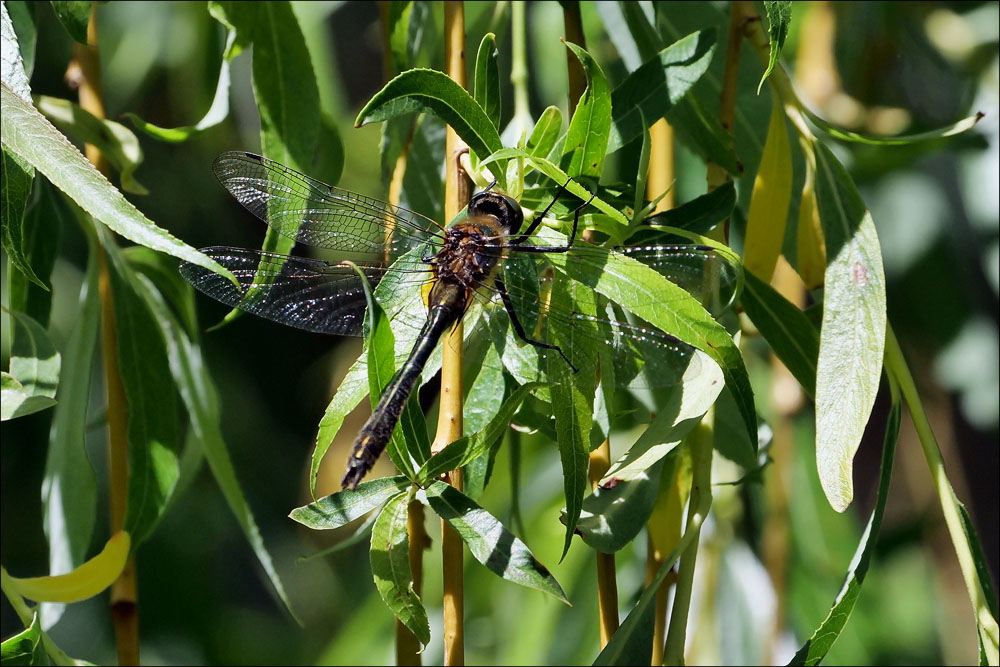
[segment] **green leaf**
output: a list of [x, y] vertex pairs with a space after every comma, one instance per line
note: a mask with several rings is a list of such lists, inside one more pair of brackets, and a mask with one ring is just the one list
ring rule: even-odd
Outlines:
[[38, 612], [36, 612], [29, 627], [19, 633], [12, 636], [0, 644], [0, 661], [4, 665], [17, 666], [48, 665], [49, 663], [43, 642], [43, 632]]
[[[452, 127], [461, 139], [481, 158], [494, 154], [503, 147], [498, 133], [490, 118], [476, 100], [462, 87], [442, 72], [426, 69], [412, 69], [402, 73], [390, 81], [374, 96], [359, 113], [355, 123], [356, 127], [406, 114], [421, 112], [432, 113]], [[502, 188], [506, 188], [505, 177], [505, 158], [495, 158], [501, 163], [495, 174]]]
[[896, 443], [899, 431], [902, 406], [895, 380], [890, 379], [892, 394], [892, 403], [886, 427], [875, 506], [854, 555], [844, 583], [828, 615], [790, 661], [788, 665], [817, 665], [823, 660], [845, 627], [861, 593], [861, 587], [869, 570], [875, 550], [888, 496]]
[[235, 280], [229, 271], [151, 222], [129, 203], [91, 164], [85, 157], [34, 108], [11, 91], [6, 85], [2, 85], [2, 113], [0, 117], [3, 146], [32, 165], [87, 212], [110, 229], [135, 242], [200, 266]]
[[31, 266], [26, 247], [24, 224], [24, 215], [31, 189], [35, 170], [28, 164], [14, 154], [9, 152], [4, 148], [2, 152], [2, 171], [0, 171], [0, 225], [0, 241], [13, 266], [28, 279], [47, 290], [48, 286], [37, 276]]
[[[24, 256], [31, 264], [35, 273], [48, 281], [53, 271], [62, 233], [64, 209], [60, 197], [45, 179], [39, 179], [35, 185], [36, 196], [25, 214], [22, 240]], [[9, 308], [29, 315], [45, 327], [49, 324], [53, 294], [51, 290], [39, 286], [19, 271], [9, 271]]]
[[526, 144], [526, 150], [531, 155], [545, 159], [552, 151], [561, 133], [562, 121], [562, 114], [557, 106], [549, 106], [543, 111], [531, 132]]
[[494, 33], [486, 33], [483, 38], [478, 49], [475, 66], [474, 97], [492, 122], [495, 128], [499, 129], [501, 106], [501, 95], [498, 62], [498, 54]]
[[582, 510], [576, 529], [585, 543], [597, 551], [604, 553], [614, 553], [630, 543], [644, 526], [650, 515], [657, 499], [662, 459], [628, 481], [599, 486], [584, 500]]
[[736, 193], [733, 181], [729, 181], [719, 187], [705, 194], [674, 208], [655, 215], [650, 219], [651, 223], [679, 228], [700, 234], [705, 234], [731, 215], [736, 203]]
[[511, 582], [546, 593], [565, 603], [569, 603], [562, 589], [546, 568], [536, 560], [525, 544], [506, 529], [498, 520], [459, 491], [439, 480], [426, 489], [426, 499], [429, 506], [459, 534], [475, 558], [494, 573]]
[[746, 272], [741, 301], [746, 313], [777, 356], [793, 375], [810, 397], [814, 396], [816, 385], [816, 369], [819, 345], [819, 332], [806, 315], [765, 282]]
[[87, 35], [89, 20], [93, 3], [89, 0], [52, 0], [50, 3], [59, 21], [72, 39], [81, 44], [87, 44]]
[[119, 367], [128, 408], [129, 478], [125, 529], [131, 535], [133, 550], [151, 533], [168, 505], [179, 477], [179, 438], [177, 392], [173, 384], [165, 342], [152, 312], [137, 291], [135, 277], [113, 244], [105, 242], [113, 299], [118, 345]]
[[0, 385], [0, 392], [2, 392], [2, 420], [5, 421], [37, 412], [55, 405], [56, 401], [49, 397], [30, 394], [14, 376], [6, 372], [2, 372], [2, 385]]
[[133, 174], [143, 160], [143, 153], [137, 137], [127, 128], [119, 123], [105, 119], [99, 119], [78, 105], [64, 99], [40, 95], [34, 98], [35, 105], [57, 128], [83, 142], [97, 146], [116, 170], [120, 172], [122, 189], [127, 192], [142, 195], [148, 194], [148, 190], [136, 180]]
[[[569, 551], [582, 508], [583, 499], [589, 483], [589, 468], [590, 434], [593, 423], [593, 408], [598, 378], [592, 373], [573, 372], [558, 355], [548, 357], [548, 373], [554, 380], [550, 388], [557, 441], [563, 473], [563, 484], [566, 503], [565, 523], [566, 527], [562, 557]], [[574, 303], [574, 308], [587, 315], [597, 315], [596, 297], [592, 291], [577, 283], [566, 281], [558, 281], [554, 284], [550, 298], [557, 303]], [[573, 345], [574, 335], [585, 322], [575, 321], [572, 327], [550, 326], [549, 342], [567, 350], [577, 350], [581, 343]], [[590, 340], [596, 340], [596, 332]]]
[[980, 112], [949, 125], [937, 129], [919, 133], [889, 137], [875, 137], [856, 133], [837, 127], [803, 107], [808, 119], [822, 131], [832, 137], [846, 141], [879, 146], [887, 146], [906, 145], [953, 136], [968, 131], [973, 127], [986, 115]]
[[768, 21], [768, 28], [770, 47], [770, 52], [768, 65], [758, 84], [758, 94], [761, 87], [777, 63], [786, 38], [788, 33], [788, 29], [791, 19], [791, 2], [786, 0], [775, 1], [771, 0], [764, 0], [764, 5]]
[[689, 522], [684, 536], [675, 548], [666, 558], [653, 579], [646, 584], [642, 594], [621, 625], [592, 664], [596, 666], [607, 665], [632, 665], [649, 664], [651, 656], [655, 601], [663, 581], [671, 571], [693, 535], [698, 531], [693, 529]]
[[[663, 401], [657, 403], [657, 415], [625, 453], [613, 463], [600, 481], [602, 486], [615, 482], [622, 482], [645, 476], [653, 466], [677, 446], [700, 421], [705, 412], [716, 402], [724, 385], [721, 369], [700, 352], [701, 363], [691, 363], [685, 371], [682, 382], [677, 388], [669, 392]], [[740, 455], [740, 461], [756, 459], [752, 448]], [[745, 438], [739, 445], [746, 446]]]
[[86, 450], [85, 437], [100, 317], [98, 291], [98, 262], [96, 241], [90, 238], [86, 276], [79, 295], [79, 309], [74, 320], [75, 324], [64, 351], [58, 403], [55, 407], [42, 485], [43, 523], [49, 546], [49, 571], [55, 573], [70, 572], [87, 560], [87, 551], [92, 541], [97, 509], [97, 480]]
[[29, 414], [50, 407], [57, 402], [53, 400], [59, 380], [61, 357], [49, 338], [47, 331], [32, 318], [22, 313], [11, 311], [10, 315], [12, 324], [12, 336], [10, 364], [10, 373], [3, 373], [2, 421]]
[[612, 102], [607, 81], [600, 67], [590, 54], [580, 47], [570, 42], [564, 42], [580, 62], [587, 80], [587, 86], [580, 98], [570, 121], [563, 147], [563, 155], [559, 165], [570, 176], [574, 178], [583, 177], [598, 180], [602, 172], [605, 155], [608, 151], [609, 132], [611, 128]]
[[[565, 172], [553, 163], [546, 159], [538, 157], [518, 148], [504, 148], [496, 152], [481, 163], [485, 165], [493, 161], [500, 161], [518, 157], [526, 158], [536, 169], [559, 185], [566, 184], [566, 190], [570, 193], [584, 201], [590, 200], [592, 196], [590, 192], [576, 181], [571, 179]], [[619, 210], [599, 198], [595, 197], [590, 204], [607, 214], [620, 224], [627, 225], [629, 221]]]
[[[368, 305], [366, 315], [366, 323], [368, 331], [366, 339], [367, 351], [369, 394], [373, 410], [376, 408], [383, 393], [398, 373], [395, 362], [395, 340], [388, 317], [375, 299], [362, 270], [358, 269], [358, 273], [362, 280]], [[412, 479], [416, 476], [409, 452], [408, 440], [417, 438], [416, 432], [426, 433], [421, 430], [419, 417], [413, 414], [414, 407], [409, 399], [399, 421], [393, 428], [393, 432], [387, 447], [387, 452], [395, 465], [407, 478]], [[429, 453], [429, 445], [424, 436], [424, 447], [416, 446], [412, 447], [419, 463], [423, 463], [421, 453]]]
[[[30, 99], [30, 88], [26, 66], [22, 58], [22, 51], [11, 17], [8, 13], [7, 3], [3, 3], [0, 13], [0, 60], [2, 60], [2, 81], [23, 99]], [[29, 20], [23, 22], [31, 24], [32, 30], [34, 26]], [[31, 48], [33, 52], [33, 42]]]
[[651, 124], [662, 117], [682, 99], [708, 68], [713, 56], [715, 44], [715, 31], [710, 29], [691, 34], [660, 51], [655, 59], [650, 60], [629, 75], [612, 93], [612, 124], [607, 149], [608, 154], [614, 152], [641, 135], [644, 123]]
[[437, 453], [420, 469], [417, 479], [421, 486], [427, 485], [443, 473], [460, 468], [482, 455], [488, 454], [498, 446], [505, 431], [509, 426], [514, 413], [520, 406], [525, 397], [542, 384], [537, 382], [531, 382], [517, 388], [503, 404], [496, 415], [485, 428], [469, 436], [465, 436], [451, 443]]
[[129, 112], [124, 114], [136, 127], [152, 137], [167, 142], [182, 142], [197, 136], [206, 130], [219, 124], [229, 116], [230, 72], [230, 65], [231, 59], [224, 55], [230, 51], [235, 41], [236, 31], [231, 29], [227, 33], [225, 51], [220, 60], [219, 73], [215, 94], [209, 108], [206, 113], [198, 122], [193, 125], [171, 128], [164, 128], [144, 121], [136, 114]]
[[[184, 329], [175, 318], [161, 293], [146, 275], [138, 275], [135, 283], [139, 293], [154, 318], [166, 350], [170, 373], [190, 418], [191, 433], [197, 441], [226, 500], [279, 598], [294, 618], [295, 613], [271, 557], [264, 543], [252, 511], [242, 490], [221, 431], [221, 409], [217, 390], [202, 357], [200, 348], [192, 342]], [[168, 277], [176, 283], [181, 283], [180, 275], [175, 272]]]
[[324, 530], [338, 528], [359, 518], [374, 509], [383, 505], [390, 499], [405, 491], [412, 483], [405, 476], [395, 475], [361, 482], [354, 491], [347, 489], [326, 496], [312, 503], [296, 508], [289, 514], [290, 518], [314, 530]]
[[410, 494], [400, 493], [387, 503], [376, 520], [372, 529], [370, 559], [373, 577], [380, 596], [392, 612], [425, 647], [430, 642], [430, 630], [426, 612], [413, 588], [413, 577], [409, 560], [409, 544], [407, 532], [407, 519]]
[[[22, 68], [29, 80], [33, 72], [37, 39], [37, 32], [34, 3], [24, 0], [7, 0], [2, 4], [9, 14], [22, 62]], [[30, 97], [30, 91], [25, 88], [22, 97], [26, 98]], [[7, 82], [15, 92], [21, 93], [18, 87]], [[3, 69], [6, 73], [6, 61]]]
[[[649, 323], [703, 352], [721, 367], [728, 387], [732, 390], [752, 444], [757, 442], [757, 423], [752, 391], [741, 354], [726, 330], [687, 292], [651, 268], [622, 255], [608, 251], [606, 255], [594, 248], [586, 257], [574, 255], [574, 261], [568, 262], [566, 253], [549, 253], [548, 258], [556, 268], [577, 281], [606, 296], [612, 301]], [[544, 229], [537, 237], [553, 239], [549, 243], [559, 243], [550, 231]]]
[[871, 216], [847, 171], [824, 145], [816, 144], [816, 195], [827, 251], [823, 313], [818, 356], [816, 386], [816, 431], [817, 465], [822, 486], [831, 506], [838, 511], [844, 511], [853, 499], [853, 460], [873, 406], [881, 375], [886, 325], [886, 293], [880, 246]]

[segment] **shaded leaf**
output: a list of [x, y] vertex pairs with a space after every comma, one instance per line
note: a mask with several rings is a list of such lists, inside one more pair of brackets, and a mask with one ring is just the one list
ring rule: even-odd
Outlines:
[[810, 397], [814, 396], [816, 385], [816, 369], [819, 345], [819, 333], [807, 316], [768, 284], [751, 274], [746, 274], [741, 302], [747, 314], [776, 355], [789, 370]]
[[413, 577], [409, 560], [409, 544], [407, 532], [409, 493], [400, 493], [387, 503], [376, 519], [372, 529], [370, 557], [372, 573], [378, 591], [383, 600], [393, 613], [425, 647], [430, 642], [430, 630], [426, 612], [413, 587]]
[[791, 660], [788, 665], [817, 665], [823, 660], [845, 627], [861, 593], [861, 586], [869, 570], [876, 546], [888, 495], [895, 449], [899, 431], [902, 406], [895, 380], [889, 380], [892, 391], [892, 403], [887, 422], [875, 506], [859, 543], [844, 583], [829, 613]]
[[585, 543], [597, 551], [604, 553], [614, 553], [630, 543], [647, 522], [657, 499], [663, 462], [661, 458], [657, 463], [628, 480], [606, 485], [600, 485], [584, 500], [581, 513], [576, 529]]
[[494, 33], [487, 33], [480, 43], [475, 62], [474, 98], [483, 109], [495, 127], [499, 129], [501, 107], [499, 70], [497, 60], [499, 55], [496, 46]]
[[47, 290], [49, 287], [37, 276], [30, 263], [26, 237], [29, 232], [24, 231], [24, 215], [34, 176], [34, 169], [15, 154], [7, 151], [5, 146], [2, 152], [2, 171], [0, 171], [0, 234], [0, 241], [13, 266], [28, 279]]
[[90, 0], [52, 0], [50, 3], [59, 21], [72, 39], [81, 44], [87, 44], [87, 33], [90, 15], [93, 4]]

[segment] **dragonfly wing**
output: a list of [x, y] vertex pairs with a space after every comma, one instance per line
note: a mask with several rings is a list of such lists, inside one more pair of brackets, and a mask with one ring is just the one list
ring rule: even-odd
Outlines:
[[[239, 288], [225, 277], [193, 264], [182, 261], [180, 272], [194, 287], [222, 303], [279, 323], [317, 333], [361, 336], [366, 302], [360, 278], [353, 268], [319, 260], [233, 247], [209, 247], [200, 250], [232, 272], [240, 284]], [[386, 272], [381, 267], [367, 267], [363, 270], [371, 284], [377, 284]]]
[[[504, 277], [512, 308], [528, 337], [540, 342], [557, 343], [579, 372], [593, 372], [598, 368], [613, 363], [615, 385], [636, 388], [660, 388], [685, 384], [699, 373], [705, 358], [694, 347], [603, 300], [581, 299], [572, 296], [578, 290], [593, 292], [592, 288], [572, 280], [560, 271], [539, 261], [537, 254], [512, 252], [504, 263]], [[560, 353], [520, 342], [512, 327], [501, 323], [494, 317], [491, 323], [493, 334], [509, 370], [521, 381], [537, 379], [538, 370], [548, 368], [543, 361]], [[650, 246], [621, 254], [635, 255], [685, 278], [690, 286], [699, 286], [694, 276], [711, 275], [709, 268], [715, 264], [695, 247]], [[574, 248], [566, 261], [587, 261], [587, 249]], [[597, 259], [600, 254], [596, 249], [589, 259]], [[684, 260], [680, 262], [667, 262], [668, 258]], [[697, 267], [703, 267], [700, 274], [694, 273]], [[605, 369], [604, 378], [611, 374]]]
[[688, 292], [715, 316], [721, 313], [733, 303], [740, 285], [741, 267], [720, 252], [709, 246], [689, 244], [672, 244], [619, 247], [614, 252], [634, 259], [652, 268]]
[[386, 266], [403, 254], [441, 235], [441, 226], [424, 216], [377, 199], [328, 185], [266, 158], [247, 152], [227, 152], [215, 159], [213, 169], [220, 182], [245, 208], [284, 236], [309, 245], [336, 250], [348, 258], [380, 263]]

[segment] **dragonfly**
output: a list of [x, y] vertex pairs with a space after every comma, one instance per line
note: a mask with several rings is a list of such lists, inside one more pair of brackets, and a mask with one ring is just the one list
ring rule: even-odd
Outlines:
[[575, 208], [570, 233], [562, 237], [541, 225], [567, 184], [558, 189], [552, 202], [525, 225], [524, 211], [515, 199], [491, 186], [471, 197], [464, 219], [447, 226], [415, 212], [372, 197], [328, 185], [268, 158], [240, 151], [221, 154], [212, 165], [218, 180], [241, 205], [279, 234], [300, 243], [334, 252], [331, 260], [218, 245], [199, 249], [231, 272], [239, 284], [198, 265], [182, 262], [180, 272], [194, 287], [223, 304], [289, 326], [317, 333], [362, 336], [367, 299], [362, 279], [372, 284], [399, 340], [413, 341], [411, 350], [391, 380], [353, 445], [341, 485], [354, 490], [387, 446], [407, 400], [417, 384], [440, 338], [474, 309], [482, 317], [506, 370], [520, 383], [536, 380], [565, 381], [566, 376], [595, 372], [602, 364], [617, 386], [664, 387], [683, 383], [700, 362], [700, 353], [683, 341], [632, 316], [613, 304], [582, 306], [569, 295], [581, 289], [545, 258], [563, 257], [562, 265], [606, 263], [610, 253], [635, 260], [668, 277], [718, 313], [734, 299], [740, 267], [710, 245], [652, 243], [607, 249], [576, 239], [582, 205]]

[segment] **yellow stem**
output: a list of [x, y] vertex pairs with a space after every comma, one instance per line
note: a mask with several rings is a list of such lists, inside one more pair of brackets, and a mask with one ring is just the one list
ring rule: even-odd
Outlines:
[[[444, 665], [463, 665], [465, 660], [464, 649], [463, 588], [463, 545], [460, 537], [442, 520], [442, 542], [444, 641]], [[460, 321], [445, 338], [443, 345], [440, 406], [438, 425], [431, 451], [437, 451], [462, 436], [462, 351], [463, 327]], [[450, 126], [446, 135], [446, 166], [445, 219], [450, 220], [468, 205], [470, 181], [460, 166], [460, 155], [468, 149]], [[445, 5], [445, 54], [447, 74], [461, 86], [466, 88], [464, 14], [463, 2], [447, 1]], [[449, 473], [449, 481], [458, 491], [463, 488], [462, 471], [456, 470]]]
[[[116, 533], [124, 527], [128, 489], [128, 473], [127, 404], [118, 364], [117, 331], [107, 261], [103, 252], [99, 252], [99, 293], [104, 375], [107, 405], [106, 416], [108, 428], [109, 494], [111, 533]], [[119, 665], [139, 665], [136, 570], [133, 556], [117, 580], [111, 585], [111, 611], [117, 644]], [[104, 118], [105, 114], [101, 91], [100, 63], [98, 51], [96, 2], [92, 5], [88, 29], [88, 45], [73, 43], [73, 57], [66, 74], [71, 85], [77, 87], [81, 107], [98, 118]], [[85, 155], [106, 177], [110, 174], [107, 161], [97, 146], [86, 144]]]
[[[602, 650], [619, 627], [618, 606], [618, 594], [617, 590], [615, 558], [614, 554], [596, 552], [599, 612], [600, 638], [600, 646]], [[610, 442], [606, 439], [599, 447], [590, 453], [589, 474], [592, 489], [596, 489], [600, 480], [610, 467]]]

